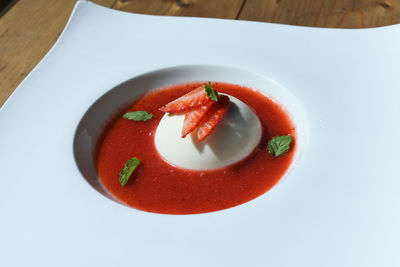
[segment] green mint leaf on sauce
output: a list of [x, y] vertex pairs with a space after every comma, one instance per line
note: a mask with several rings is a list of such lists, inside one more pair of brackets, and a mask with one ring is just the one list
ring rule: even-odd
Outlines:
[[134, 158], [129, 159], [126, 163], [123, 169], [120, 173], [120, 183], [122, 187], [125, 186], [133, 172], [140, 163], [140, 161], [138, 158], [134, 157]]
[[146, 121], [152, 118], [153, 115], [148, 113], [145, 111], [136, 111], [132, 112], [128, 112], [123, 115], [123, 118], [125, 118], [129, 120], [140, 121]]
[[209, 80], [208, 85], [205, 83], [204, 82], [205, 90], [206, 92], [208, 97], [210, 97], [213, 101], [218, 102], [218, 98], [215, 92], [212, 87], [211, 83]]
[[290, 147], [290, 145], [293, 139], [292, 136], [288, 135], [284, 136], [276, 136], [271, 139], [268, 143], [267, 147], [269, 151], [269, 152], [272, 156], [277, 157], [283, 155], [287, 153]]

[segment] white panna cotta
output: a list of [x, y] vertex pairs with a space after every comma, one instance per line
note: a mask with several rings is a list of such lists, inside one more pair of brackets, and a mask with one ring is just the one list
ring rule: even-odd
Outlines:
[[155, 136], [155, 145], [158, 152], [166, 161], [175, 166], [186, 169], [199, 170], [208, 170], [217, 169], [234, 164], [245, 158], [251, 154], [259, 143], [262, 135], [262, 126], [256, 114], [244, 103], [238, 99], [228, 95], [231, 103], [224, 117], [208, 137], [202, 142], [197, 141], [197, 130], [182, 139], [181, 135], [185, 114], [173, 115], [166, 113], [158, 125]]

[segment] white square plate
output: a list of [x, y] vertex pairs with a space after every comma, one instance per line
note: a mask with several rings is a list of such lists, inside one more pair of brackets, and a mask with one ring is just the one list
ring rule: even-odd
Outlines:
[[[310, 28], [241, 21], [137, 15], [104, 8], [81, 0], [76, 6], [62, 35], [48, 54], [21, 84], [0, 111], [0, 266], [269, 266], [324, 267], [351, 266], [400, 267], [400, 164], [398, 155], [400, 148], [400, 71], [400, 25], [364, 30], [349, 30]], [[207, 214], [180, 216], [154, 214], [137, 211], [109, 200], [91, 187], [80, 174], [73, 157], [73, 138], [80, 119], [93, 102], [116, 85], [146, 72], [170, 67], [195, 64], [226, 66], [261, 75], [285, 87], [301, 104], [307, 121], [308, 140], [296, 167], [283, 181], [261, 197], [235, 208]]]

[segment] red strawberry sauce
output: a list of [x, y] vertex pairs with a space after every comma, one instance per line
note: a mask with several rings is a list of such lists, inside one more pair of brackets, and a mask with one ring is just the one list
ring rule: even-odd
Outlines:
[[[120, 201], [131, 207], [145, 211], [168, 214], [189, 214], [209, 212], [233, 207], [251, 200], [265, 193], [279, 181], [291, 164], [296, 147], [295, 142], [296, 133], [294, 126], [289, 117], [281, 107], [263, 94], [245, 87], [224, 83], [213, 83], [213, 88], [219, 92], [234, 96], [249, 105], [255, 111], [263, 125], [263, 136], [258, 148], [250, 157], [236, 165], [213, 171], [195, 171], [182, 169], [172, 166], [161, 158], [155, 148], [154, 137], [157, 126], [164, 113], [157, 109], [197, 87], [202, 83], [191, 83], [189, 84], [177, 85], [148, 93], [135, 102], [132, 106], [122, 112], [119, 117], [111, 121], [98, 143], [97, 152], [97, 171], [101, 182], [107, 191]], [[267, 143], [273, 136], [290, 134], [295, 138], [287, 155], [275, 158], [270, 155], [267, 149]], [[136, 156], [142, 162], [132, 175], [125, 187], [120, 186], [119, 174], [128, 159]], [[127, 111], [144, 110], [153, 114], [153, 119], [146, 121], [131, 121], [120, 117]]]

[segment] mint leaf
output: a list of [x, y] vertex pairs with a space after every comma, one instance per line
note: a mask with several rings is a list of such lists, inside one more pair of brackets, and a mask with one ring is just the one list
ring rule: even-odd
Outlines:
[[208, 97], [210, 97], [213, 101], [218, 102], [218, 98], [215, 92], [212, 87], [211, 83], [209, 80], [208, 85], [205, 83], [204, 82], [205, 90], [206, 92]]
[[125, 118], [129, 120], [140, 121], [146, 121], [152, 118], [153, 115], [148, 113], [145, 111], [136, 111], [132, 112], [128, 112], [123, 115], [123, 118]]
[[277, 157], [283, 155], [287, 153], [290, 147], [290, 145], [293, 139], [292, 136], [288, 135], [284, 136], [276, 136], [271, 139], [268, 143], [267, 149], [268, 147], [269, 152], [272, 156]]
[[125, 186], [133, 172], [140, 163], [140, 160], [137, 158], [136, 157], [129, 159], [126, 163], [123, 169], [120, 173], [120, 183], [122, 187]]

